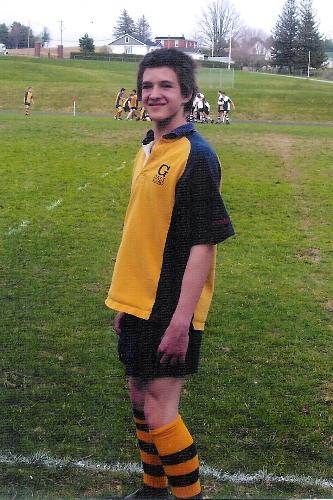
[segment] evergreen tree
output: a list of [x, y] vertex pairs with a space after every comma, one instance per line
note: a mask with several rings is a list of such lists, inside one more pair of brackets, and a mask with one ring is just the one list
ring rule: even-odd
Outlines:
[[139, 35], [145, 39], [143, 40], [147, 40], [150, 39], [152, 35], [149, 23], [148, 22], [144, 15], [142, 15], [137, 22], [136, 25], [135, 33]]
[[273, 32], [272, 61], [281, 68], [287, 65], [290, 75], [294, 72], [296, 61], [298, 26], [299, 26], [298, 17], [298, 10], [296, 0], [286, 0], [281, 14], [279, 17]]
[[40, 36], [42, 47], [45, 47], [46, 44], [47, 46], [50, 41], [51, 37], [50, 38], [50, 33], [47, 27], [44, 27], [42, 33], [41, 32]]
[[1, 23], [0, 26], [0, 43], [1, 43], [7, 46], [8, 42], [9, 30], [6, 24], [5, 23]]
[[119, 17], [117, 21], [117, 25], [114, 28], [113, 32], [114, 36], [119, 37], [127, 33], [128, 34], [134, 34], [136, 30], [135, 22], [134, 21], [129, 15], [126, 10], [127, 9], [124, 9]]
[[86, 55], [89, 54], [94, 53], [95, 50], [94, 41], [86, 32], [85, 35], [79, 39], [79, 44], [81, 52], [82, 52]]
[[310, 63], [311, 67], [318, 68], [322, 66], [326, 58], [324, 48], [324, 42], [318, 30], [318, 24], [315, 19], [313, 11], [312, 0], [302, 0], [300, 7], [299, 29], [297, 39], [297, 55], [296, 59], [297, 67], [303, 71], [307, 71], [309, 60], [309, 52], [310, 54]]

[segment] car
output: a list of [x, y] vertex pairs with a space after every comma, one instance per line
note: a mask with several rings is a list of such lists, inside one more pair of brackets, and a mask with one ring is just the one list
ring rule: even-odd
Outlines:
[[4, 44], [0, 43], [0, 55], [8, 55], [8, 50]]

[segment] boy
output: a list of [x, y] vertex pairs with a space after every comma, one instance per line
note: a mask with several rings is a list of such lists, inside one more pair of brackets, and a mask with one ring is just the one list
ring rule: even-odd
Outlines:
[[222, 122], [223, 123], [227, 123], [225, 124], [230, 125], [229, 116], [229, 112], [232, 106], [234, 110], [235, 108], [234, 102], [230, 99], [230, 97], [226, 95], [224, 90], [219, 90], [218, 93], [218, 118], [216, 123], [218, 124]]
[[136, 90], [135, 89], [130, 93], [129, 106], [130, 110], [128, 114], [127, 119], [132, 119], [137, 116], [136, 115], [137, 106], [138, 102], [138, 98]]
[[125, 88], [121, 88], [117, 95], [115, 103], [116, 112], [114, 118], [117, 119], [121, 120], [122, 119], [121, 116], [123, 109], [123, 108], [125, 101]]
[[235, 234], [220, 194], [220, 166], [215, 153], [209, 145], [195, 130], [193, 124], [186, 122], [186, 115], [191, 111], [193, 99], [197, 91], [194, 60], [177, 49], [159, 49], [146, 55], [139, 65], [138, 80], [139, 96], [153, 123], [154, 130], [149, 131], [135, 159], [131, 193], [121, 241], [106, 305], [118, 312], [113, 326], [119, 336], [118, 351], [129, 381], [129, 391], [144, 472], [143, 487], [125, 498], [144, 498], [169, 497], [168, 485], [176, 498], [202, 498], [199, 477], [199, 460], [193, 439], [178, 412], [181, 390], [185, 376], [196, 372], [198, 368], [202, 333], [213, 291], [216, 244]]
[[24, 99], [25, 115], [28, 116], [30, 115], [30, 107], [32, 103], [33, 105], [34, 99], [33, 101], [32, 87], [28, 87], [27, 91], [25, 92]]

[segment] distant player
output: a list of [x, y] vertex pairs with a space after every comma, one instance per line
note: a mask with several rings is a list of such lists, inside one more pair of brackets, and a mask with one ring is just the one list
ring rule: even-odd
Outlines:
[[117, 119], [122, 120], [121, 115], [124, 109], [125, 99], [125, 88], [121, 88], [117, 95], [115, 103], [116, 112], [114, 118]]
[[133, 119], [137, 116], [136, 113], [137, 108], [138, 104], [138, 99], [136, 90], [135, 89], [131, 92], [129, 100], [129, 106], [130, 110], [128, 114], [127, 119]]
[[28, 116], [30, 115], [30, 105], [34, 103], [32, 91], [32, 87], [28, 87], [28, 88], [24, 95], [24, 99], [25, 115]]
[[218, 93], [218, 117], [216, 122], [217, 124], [221, 123], [225, 123], [228, 125], [230, 124], [229, 117], [229, 112], [231, 108], [235, 109], [235, 105], [234, 103], [229, 96], [227, 96], [224, 90], [219, 90]]

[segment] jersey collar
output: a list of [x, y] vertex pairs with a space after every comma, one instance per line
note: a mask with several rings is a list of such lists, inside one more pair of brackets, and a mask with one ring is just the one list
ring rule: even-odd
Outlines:
[[[166, 134], [162, 137], [166, 139], [171, 139], [184, 136], [189, 134], [193, 132], [194, 131], [194, 127], [193, 123], [187, 123], [181, 126]], [[154, 132], [152, 129], [148, 131], [142, 143], [143, 145], [147, 145], [154, 141]]]

